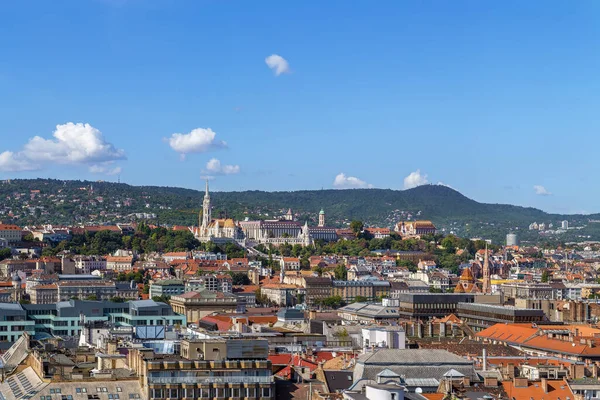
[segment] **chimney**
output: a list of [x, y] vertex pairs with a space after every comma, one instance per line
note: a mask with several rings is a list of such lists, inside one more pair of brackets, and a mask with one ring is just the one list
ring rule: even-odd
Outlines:
[[546, 378], [541, 378], [541, 386], [545, 394], [546, 393], [547, 395], [548, 391], [548, 383]]
[[513, 380], [513, 384], [515, 388], [527, 388], [528, 386], [528, 379], [523, 377], [514, 377]]
[[482, 356], [483, 360], [483, 371], [487, 371], [487, 353], [485, 348], [484, 347]]
[[509, 379], [511, 379], [515, 377], [515, 368], [514, 363], [508, 363], [506, 369], [506, 373]]

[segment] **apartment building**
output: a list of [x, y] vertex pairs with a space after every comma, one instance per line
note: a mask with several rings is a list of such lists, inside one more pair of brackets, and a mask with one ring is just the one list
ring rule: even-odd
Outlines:
[[263, 400], [274, 399], [275, 395], [271, 361], [268, 360], [268, 341], [262, 340], [230, 339], [215, 338], [198, 340], [182, 340], [180, 354], [171, 355], [157, 354], [152, 349], [131, 349], [127, 357], [128, 364], [140, 377], [141, 384], [146, 400], [173, 398], [177, 399], [188, 398], [207, 399], [238, 398]]

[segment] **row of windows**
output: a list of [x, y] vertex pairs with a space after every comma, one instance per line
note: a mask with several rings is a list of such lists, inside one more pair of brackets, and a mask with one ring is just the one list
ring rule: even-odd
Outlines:
[[271, 388], [265, 388], [260, 389], [252, 388], [202, 388], [198, 389], [190, 388], [184, 389], [152, 389], [150, 395], [151, 399], [179, 399], [183, 397], [188, 398], [227, 398], [232, 397], [237, 398], [244, 397], [248, 398], [263, 397], [271, 397]]

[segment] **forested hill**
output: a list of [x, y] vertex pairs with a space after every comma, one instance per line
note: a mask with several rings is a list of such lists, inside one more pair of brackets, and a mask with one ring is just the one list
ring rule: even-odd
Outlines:
[[[319, 210], [325, 209], [328, 225], [343, 226], [353, 219], [362, 220], [366, 225], [391, 227], [397, 221], [407, 218], [430, 219], [440, 227], [464, 236], [492, 235], [499, 239], [511, 230], [517, 230], [527, 236], [527, 226], [533, 222], [552, 223], [555, 227], [565, 218], [572, 225], [600, 225], [587, 223], [589, 219], [600, 219], [598, 215], [585, 216], [549, 214], [537, 209], [507, 205], [479, 203], [446, 186], [436, 185], [424, 185], [410, 190], [369, 189], [323, 190], [280, 192], [247, 191], [243, 192], [212, 192], [213, 216], [226, 215], [237, 219], [252, 218], [268, 219], [281, 216], [291, 207], [299, 221], [316, 222]], [[72, 224], [79, 223], [111, 223], [136, 218], [131, 214], [140, 213], [155, 214], [151, 218], [162, 224], [191, 224], [196, 223], [204, 192], [188, 189], [168, 187], [137, 186], [115, 183], [36, 179], [4, 181], [0, 186], [0, 219], [23, 225], [37, 223]]]

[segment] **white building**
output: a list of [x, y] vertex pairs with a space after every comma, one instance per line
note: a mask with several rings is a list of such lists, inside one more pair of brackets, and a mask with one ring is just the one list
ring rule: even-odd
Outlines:
[[367, 327], [362, 329], [363, 347], [364, 349], [375, 348], [373, 347], [382, 348], [401, 349], [405, 349], [406, 345], [406, 335], [403, 328], [396, 326], [378, 326], [374, 327]]
[[102, 271], [106, 270], [106, 266], [107, 264], [106, 259], [98, 256], [77, 256], [74, 259], [75, 267], [77, 274], [89, 274], [95, 270]]

